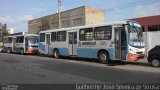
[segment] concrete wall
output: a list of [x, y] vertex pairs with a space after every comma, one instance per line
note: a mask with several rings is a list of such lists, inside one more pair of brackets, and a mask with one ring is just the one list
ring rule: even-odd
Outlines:
[[85, 18], [85, 24], [91, 24], [104, 23], [105, 21], [105, 14], [103, 10], [98, 10], [95, 8], [85, 7], [85, 16], [86, 20]]

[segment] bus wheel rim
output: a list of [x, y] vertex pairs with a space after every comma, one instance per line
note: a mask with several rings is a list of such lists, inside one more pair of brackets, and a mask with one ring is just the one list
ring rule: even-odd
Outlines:
[[7, 53], [10, 53], [10, 50], [8, 48]]
[[102, 61], [106, 61], [107, 56], [105, 54], [101, 54], [100, 58], [101, 58]]
[[152, 61], [152, 65], [155, 66], [159, 66], [160, 64], [159, 60], [157, 59], [153, 59]]
[[59, 56], [58, 55], [58, 52], [56, 50], [55, 52], [55, 57]]
[[55, 52], [55, 57], [57, 57], [57, 52]]

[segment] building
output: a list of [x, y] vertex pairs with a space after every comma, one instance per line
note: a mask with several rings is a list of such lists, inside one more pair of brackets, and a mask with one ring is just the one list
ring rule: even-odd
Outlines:
[[[85, 6], [81, 6], [83, 7], [80, 7], [69, 10], [61, 12], [61, 27], [64, 28], [78, 26], [92, 24], [100, 23], [104, 23], [105, 21], [105, 14], [103, 10], [98, 9], [91, 7]], [[40, 32], [38, 31], [46, 30], [55, 29], [59, 28], [59, 21], [58, 14], [52, 14], [54, 15], [50, 15], [36, 19], [28, 21], [28, 32], [34, 34]]]
[[131, 20], [139, 22], [141, 24], [144, 31], [144, 32], [151, 31], [160, 31], [160, 15], [156, 15], [158, 16], [151, 16], [138, 18], [129, 19]]
[[0, 23], [0, 36], [2, 36], [8, 34], [7, 29], [7, 24], [4, 24]]

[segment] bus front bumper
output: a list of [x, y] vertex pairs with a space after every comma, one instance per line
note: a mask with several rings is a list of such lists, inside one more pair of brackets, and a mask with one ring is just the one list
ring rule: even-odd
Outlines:
[[39, 50], [35, 49], [36, 50], [32, 49], [29, 49], [25, 52], [28, 54], [39, 54]]
[[144, 59], [145, 55], [143, 54], [133, 54], [129, 53], [128, 56], [127, 60], [130, 61], [136, 61], [140, 59]]

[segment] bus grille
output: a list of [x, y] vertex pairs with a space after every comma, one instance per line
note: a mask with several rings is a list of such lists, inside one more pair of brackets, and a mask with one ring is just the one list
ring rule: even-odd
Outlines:
[[143, 52], [135, 52], [138, 54], [143, 54]]

